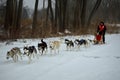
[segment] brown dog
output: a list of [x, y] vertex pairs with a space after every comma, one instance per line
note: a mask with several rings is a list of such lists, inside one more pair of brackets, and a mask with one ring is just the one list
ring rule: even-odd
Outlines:
[[8, 50], [6, 57], [7, 59], [12, 58], [14, 62], [17, 62], [18, 60], [19, 55], [20, 56], [22, 60], [22, 54], [20, 50], [20, 48], [16, 47], [12, 48], [9, 52]]

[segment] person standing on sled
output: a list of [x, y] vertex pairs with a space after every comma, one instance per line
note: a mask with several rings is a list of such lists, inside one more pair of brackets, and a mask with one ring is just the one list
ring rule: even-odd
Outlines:
[[105, 42], [105, 38], [106, 26], [105, 27], [104, 22], [100, 22], [100, 24], [99, 24], [97, 29], [97, 33], [102, 36], [102, 40], [104, 44]]

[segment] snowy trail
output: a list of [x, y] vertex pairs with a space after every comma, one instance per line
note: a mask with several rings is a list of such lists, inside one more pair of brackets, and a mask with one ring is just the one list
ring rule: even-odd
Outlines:
[[[66, 51], [65, 48], [64, 44], [61, 45], [60, 53], [58, 54], [52, 54], [48, 53], [45, 55], [39, 57], [41, 58], [37, 59], [34, 59], [31, 64], [27, 64], [28, 59], [26, 57], [22, 57], [25, 59], [18, 61], [20, 62], [15, 63], [11, 60], [6, 60], [5, 57], [7, 51], [11, 49], [11, 47], [17, 46], [21, 47], [25, 44], [16, 43], [13, 45], [7, 45], [6, 47], [5, 43], [0, 43], [0, 80], [119, 80], [120, 78], [120, 38], [120, 34], [114, 34], [110, 35], [106, 35], [106, 41], [107, 43], [103, 45], [91, 45], [90, 47], [86, 48], [82, 47], [79, 51]], [[38, 40], [37, 40], [32, 43], [32, 44], [36, 45], [38, 42]], [[47, 41], [51, 40], [55, 40], [59, 38], [50, 38], [52, 39], [48, 39]], [[92, 37], [87, 37], [90, 38]]]

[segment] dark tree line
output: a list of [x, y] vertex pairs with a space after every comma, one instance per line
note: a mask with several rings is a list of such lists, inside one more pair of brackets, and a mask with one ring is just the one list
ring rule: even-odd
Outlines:
[[[119, 6], [120, 2], [119, 0], [81, 0], [43, 0], [42, 5], [43, 3], [43, 8], [40, 10], [38, 10], [39, 3], [41, 3], [41, 0], [34, 0], [35, 2], [34, 6], [35, 5], [32, 19], [32, 23], [30, 23], [32, 27], [31, 30], [31, 37], [35, 37], [38, 35], [42, 35], [43, 38], [48, 32], [49, 36], [51, 34], [57, 34], [57, 32], [62, 32], [63, 34], [66, 28], [74, 33], [78, 32], [84, 28], [86, 29], [89, 28], [90, 25], [94, 23], [99, 19], [109, 22], [112, 20], [118, 22], [120, 21], [120, 10], [119, 12], [120, 4]], [[23, 18], [22, 20], [23, 12], [24, 11], [26, 11], [23, 7], [24, 0], [6, 0], [5, 14], [4, 21], [4, 27], [8, 38], [20, 38], [21, 36], [21, 29]], [[45, 5], [46, 1], [48, 3]], [[0, 0], [2, 2], [4, 1]], [[115, 17], [114, 15], [115, 13]], [[46, 6], [48, 7], [45, 7]], [[106, 14], [107, 13], [109, 14]]]
[[23, 4], [23, 0], [18, 0], [20, 1], [14, 0], [7, 0], [6, 5], [6, 12], [4, 24], [5, 29], [7, 33], [7, 36], [10, 38], [19, 38], [19, 34], [20, 32], [19, 31], [21, 22], [22, 8]]
[[[79, 27], [83, 27], [83, 28], [89, 25], [91, 20], [93, 16], [99, 7], [102, 0], [96, 0], [96, 3], [93, 5], [94, 7], [90, 13], [89, 12], [89, 17], [87, 21], [86, 18], [86, 14], [87, 16], [86, 12], [87, 8], [87, 2], [89, 1], [85, 0], [55, 0], [55, 17], [53, 16], [54, 14], [53, 15], [53, 10], [51, 6], [50, 7], [51, 3], [52, 5], [51, 0], [48, 0], [47, 16], [50, 15], [51, 16], [51, 20], [52, 24], [54, 23], [54, 25], [52, 26], [54, 26], [52, 30], [55, 32], [59, 31], [60, 32], [64, 32], [64, 31], [67, 25], [68, 27], [69, 25], [69, 24], [74, 26], [74, 27], [73, 31], [77, 31], [75, 30], [79, 28]], [[51, 13], [49, 15], [48, 13], [49, 8]], [[53, 19], [55, 19], [55, 20], [53, 23]], [[72, 21], [72, 25], [71, 23]], [[88, 25], [86, 25], [87, 23]], [[56, 28], [58, 29], [55, 29]], [[56, 30], [58, 31], [55, 31]]]

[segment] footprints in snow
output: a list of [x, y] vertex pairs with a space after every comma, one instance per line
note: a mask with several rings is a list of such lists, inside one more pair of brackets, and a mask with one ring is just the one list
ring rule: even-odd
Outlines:
[[95, 59], [100, 58], [102, 57], [96, 56], [87, 56], [83, 55], [83, 57], [90, 58], [94, 58]]
[[[103, 58], [109, 58], [111, 57], [106, 57], [94, 56], [89, 56], [83, 55], [83, 57], [96, 59]], [[120, 56], [113, 56], [113, 58], [118, 59], [120, 59]]]
[[120, 59], [120, 56], [113, 56], [117, 59]]

